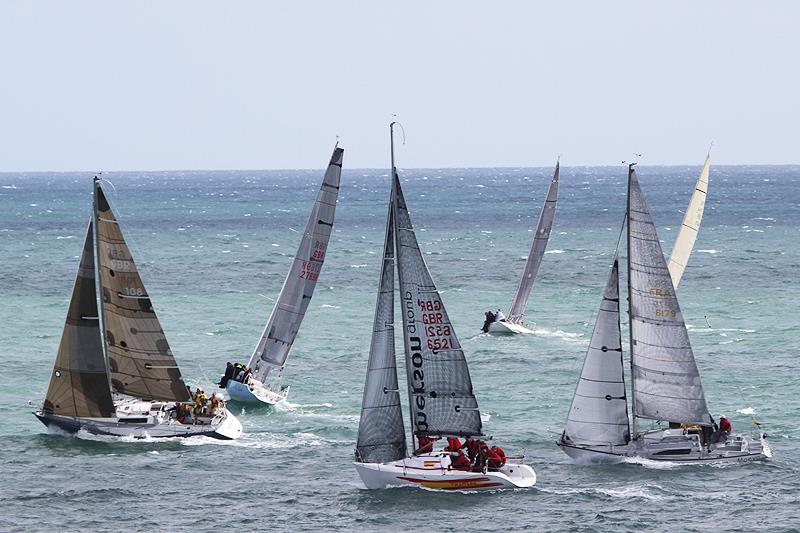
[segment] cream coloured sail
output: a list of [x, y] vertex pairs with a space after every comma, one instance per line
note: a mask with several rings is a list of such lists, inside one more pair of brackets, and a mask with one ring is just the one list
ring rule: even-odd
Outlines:
[[248, 365], [253, 371], [253, 376], [263, 383], [273, 369], [281, 369], [285, 363], [310, 302], [323, 264], [333, 227], [336, 205], [339, 189], [343, 155], [343, 148], [335, 147], [303, 234], [300, 244], [278, 298]]
[[629, 313], [632, 368], [633, 416], [672, 422], [708, 424], [710, 418], [699, 373], [693, 353], [688, 334], [657, 233], [632, 164], [629, 169], [628, 218]]
[[412, 429], [415, 436], [440, 435], [474, 436], [482, 433], [481, 420], [465, 356], [437, 289], [420, 251], [397, 174], [393, 169], [395, 233], [405, 352]]
[[147, 292], [120, 227], [101, 187], [100, 181], [95, 179], [95, 206], [98, 268], [101, 292], [101, 315], [112, 387], [115, 392], [146, 400], [179, 401], [188, 401], [190, 397], [188, 391]]
[[81, 417], [110, 417], [115, 412], [103, 349], [99, 322], [95, 281], [94, 236], [93, 225], [90, 221], [65, 324], [56, 360], [42, 410], [51, 414]]
[[555, 169], [537, 225], [523, 274], [519, 284], [509, 311], [508, 321], [516, 323], [520, 322], [527, 306], [527, 303], [546, 249], [553, 225], [556, 210], [560, 172], [560, 162], [558, 162]]
[[684, 272], [696, 240], [703, 214], [707, 195], [710, 170], [710, 153], [706, 158], [701, 172], [698, 178], [680, 229], [675, 241], [669, 261], [669, 270], [673, 285], [677, 288]]
[[618, 259], [615, 255], [606, 285], [578, 384], [568, 414], [564, 432], [564, 439], [571, 443], [585, 445], [625, 445], [630, 441], [630, 437], [620, 329], [619, 286], [619, 268]]
[[361, 415], [359, 423], [357, 442], [357, 458], [360, 462], [383, 463], [402, 459], [407, 456], [407, 449], [398, 382], [395, 349], [394, 326], [394, 280], [395, 258], [393, 200], [390, 204], [386, 227], [384, 249], [367, 371], [363, 394]]

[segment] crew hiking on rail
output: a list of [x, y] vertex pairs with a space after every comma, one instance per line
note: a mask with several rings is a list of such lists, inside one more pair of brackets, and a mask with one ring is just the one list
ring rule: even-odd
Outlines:
[[227, 362], [225, 372], [218, 384], [220, 388], [227, 388], [227, 383], [231, 380], [243, 383], [244, 384], [249, 384], [252, 373], [251, 369], [239, 363], [235, 363]]
[[[477, 472], [496, 471], [505, 465], [507, 457], [503, 449], [498, 446], [488, 446], [483, 440], [468, 438], [463, 444], [458, 437], [449, 437], [443, 451], [449, 453], [451, 460], [450, 469]], [[414, 455], [423, 455], [433, 452], [434, 442], [442, 437], [419, 436], [418, 439], [419, 447], [414, 451]]]

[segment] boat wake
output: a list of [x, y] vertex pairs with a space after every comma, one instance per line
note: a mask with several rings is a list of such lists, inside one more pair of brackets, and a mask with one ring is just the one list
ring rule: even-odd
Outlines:
[[587, 345], [587, 340], [582, 333], [578, 333], [566, 332], [562, 330], [552, 330], [544, 327], [536, 326], [533, 333], [538, 336], [546, 337], [559, 338], [568, 342]]
[[640, 498], [653, 501], [662, 500], [667, 498], [665, 489], [657, 485], [635, 485], [633, 486], [614, 488], [601, 488], [597, 487], [587, 488], [544, 488], [540, 489], [542, 492], [559, 495], [570, 495], [574, 494], [591, 495], [596, 495], [614, 498], [630, 499], [631, 498]]
[[635, 464], [647, 468], [659, 470], [669, 470], [677, 468], [682, 465], [679, 463], [673, 463], [649, 459], [641, 457], [624, 457], [621, 462], [628, 464]]

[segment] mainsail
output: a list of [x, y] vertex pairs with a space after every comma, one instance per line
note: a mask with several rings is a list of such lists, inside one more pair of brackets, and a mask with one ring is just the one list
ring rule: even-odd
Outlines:
[[672, 422], [708, 424], [710, 418], [699, 373], [690, 343], [688, 334], [658, 237], [658, 236], [632, 164], [629, 168], [628, 212], [628, 245], [629, 307], [633, 402], [633, 416]]
[[710, 169], [710, 153], [706, 158], [701, 172], [698, 178], [681, 226], [672, 250], [668, 265], [674, 288], [678, 286], [687, 264], [697, 237], [704, 210], [707, 194]]
[[390, 202], [386, 228], [384, 250], [368, 365], [362, 403], [362, 408], [358, 431], [357, 448], [358, 460], [362, 462], [380, 463], [399, 460], [407, 456], [407, 452], [397, 375], [394, 335], [394, 275], [395, 263], [393, 206]]
[[549, 239], [554, 220], [557, 202], [560, 168], [560, 163], [557, 163], [539, 219], [527, 260], [525, 268], [509, 312], [508, 320], [515, 323], [520, 321], [525, 311], [529, 297]]
[[101, 292], [101, 314], [112, 387], [115, 392], [146, 400], [179, 401], [188, 401], [190, 396], [145, 288], [116, 218], [100, 185], [100, 180], [95, 179], [95, 212], [98, 268]]
[[93, 226], [90, 221], [67, 316], [52, 375], [44, 403], [43, 411], [59, 415], [82, 417], [109, 417], [113, 415], [114, 408], [100, 334], [95, 279], [94, 244]]
[[629, 424], [625, 387], [620, 327], [619, 286], [619, 266], [616, 254], [606, 285], [579, 381], [569, 410], [564, 434], [572, 443], [590, 445], [625, 445], [630, 441]]
[[301, 242], [279, 296], [249, 363], [255, 377], [263, 383], [271, 370], [283, 367], [312, 297], [325, 256], [333, 226], [336, 203], [338, 196], [343, 155], [343, 149], [336, 147], [333, 153], [308, 221]]
[[464, 353], [419, 248], [397, 174], [394, 167], [392, 171], [396, 244], [406, 365], [413, 435], [446, 435], [473, 436], [481, 434], [481, 419]]

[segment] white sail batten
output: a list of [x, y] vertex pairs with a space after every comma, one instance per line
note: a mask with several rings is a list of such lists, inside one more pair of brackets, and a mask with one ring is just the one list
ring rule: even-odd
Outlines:
[[476, 436], [482, 433], [481, 420], [465, 356], [436, 287], [420, 251], [397, 174], [393, 171], [395, 234], [403, 326], [403, 331], [412, 431], [417, 437], [425, 435], [445, 435]]
[[632, 381], [633, 399], [633, 416], [672, 422], [708, 424], [710, 418], [699, 373], [686, 328], [656, 230], [632, 165], [629, 170], [628, 213], [628, 259]]
[[384, 249], [368, 364], [362, 402], [362, 407], [357, 440], [357, 457], [360, 462], [381, 463], [399, 460], [407, 456], [407, 449], [398, 382], [395, 348], [394, 327], [395, 255], [393, 207], [390, 201], [386, 227]]
[[255, 378], [263, 383], [274, 368], [282, 368], [286, 361], [311, 299], [323, 264], [333, 227], [336, 204], [338, 196], [343, 156], [343, 148], [335, 147], [306, 226], [298, 249], [277, 301], [271, 313], [258, 343], [250, 359], [249, 364]]
[[609, 446], [624, 445], [630, 441], [629, 420], [625, 385], [620, 326], [619, 287], [619, 262], [615, 255], [607, 281], [578, 384], [568, 413], [564, 434], [565, 440], [578, 445], [605, 445]]
[[544, 255], [551, 232], [555, 216], [558, 193], [560, 170], [560, 163], [557, 163], [537, 225], [523, 274], [519, 284], [509, 311], [508, 321], [516, 323], [520, 322], [527, 306], [528, 300]]
[[706, 158], [701, 172], [698, 178], [680, 229], [675, 241], [668, 264], [670, 274], [674, 287], [677, 288], [687, 265], [697, 237], [703, 214], [707, 195], [710, 170], [710, 153]]

